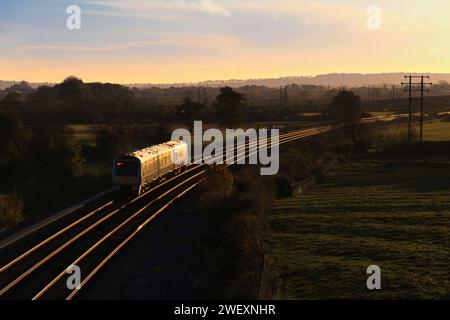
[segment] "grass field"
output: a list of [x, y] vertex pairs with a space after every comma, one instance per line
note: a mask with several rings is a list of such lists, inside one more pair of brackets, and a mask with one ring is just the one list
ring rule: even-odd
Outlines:
[[69, 125], [68, 128], [71, 132], [74, 138], [77, 142], [91, 143], [96, 140], [95, 139], [96, 137], [95, 132], [91, 125], [81, 124], [78, 124], [74, 125]]
[[[305, 194], [279, 201], [272, 213], [273, 232], [271, 236], [271, 242], [275, 263], [280, 275], [279, 298], [288, 299], [361, 299], [450, 298], [450, 160], [426, 161], [422, 159], [416, 162], [393, 162], [385, 160], [362, 160], [352, 164], [343, 165], [321, 185]], [[382, 291], [369, 291], [366, 286], [366, 268], [373, 264], [381, 267]]]
[[392, 111], [371, 111], [370, 114], [375, 117], [380, 116], [384, 116], [394, 114], [396, 113]]
[[425, 123], [424, 128], [424, 140], [431, 141], [450, 141], [450, 122], [446, 122], [436, 121], [435, 122], [431, 122]]

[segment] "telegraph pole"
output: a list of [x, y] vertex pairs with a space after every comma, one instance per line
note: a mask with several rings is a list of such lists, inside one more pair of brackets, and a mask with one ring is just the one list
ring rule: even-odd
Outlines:
[[288, 95], [287, 90], [287, 86], [280, 86], [280, 107], [287, 106]]
[[[424, 95], [424, 91], [430, 92], [427, 88], [425, 90], [425, 85], [432, 85], [431, 81], [426, 83], [425, 84], [424, 79], [430, 79], [429, 76], [423, 76], [425, 75], [418, 76], [414, 76], [410, 75], [405, 77], [409, 82], [402, 82], [402, 85], [408, 85], [409, 98], [408, 111], [409, 115], [408, 120], [408, 144], [412, 143], [411, 142], [412, 130], [411, 125], [412, 127], [412, 92], [419, 91], [421, 92], [421, 97], [420, 118], [420, 142], [424, 141], [423, 140], [423, 117]], [[415, 78], [420, 78], [421, 82], [419, 83], [411, 81]], [[413, 85], [420, 85], [420, 89], [413, 89]]]
[[[424, 100], [424, 87], [426, 84], [431, 85], [433, 84], [431, 83], [425, 83], [424, 80], [425, 78], [429, 80], [431, 78], [428, 76], [423, 76], [422, 74], [421, 79], [421, 102], [420, 115], [421, 113], [420, 120], [420, 140], [422, 143], [423, 139], [423, 126]], [[427, 91], [428, 92], [429, 92], [428, 88]]]
[[411, 133], [412, 127], [411, 129], [412, 121], [412, 76], [409, 76], [409, 87], [408, 85], [409, 91], [409, 109], [408, 115], [409, 113], [408, 120], [408, 144], [412, 143], [411, 142], [411, 138], [412, 132]]
[[284, 106], [283, 105], [283, 88], [284, 87], [280, 86], [280, 107]]
[[288, 86], [286, 85], [284, 89], [284, 105], [287, 106], [288, 104]]
[[206, 87], [204, 87], [203, 90], [203, 105], [206, 106]]

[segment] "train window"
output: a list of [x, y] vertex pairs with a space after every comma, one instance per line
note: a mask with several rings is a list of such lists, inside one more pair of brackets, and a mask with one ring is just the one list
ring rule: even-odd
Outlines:
[[138, 172], [138, 165], [136, 162], [124, 161], [118, 161], [116, 164], [115, 168], [115, 172], [116, 176], [137, 176]]

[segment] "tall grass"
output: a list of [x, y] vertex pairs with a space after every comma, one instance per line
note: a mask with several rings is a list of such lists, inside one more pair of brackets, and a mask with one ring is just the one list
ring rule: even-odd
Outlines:
[[[397, 126], [395, 127], [388, 127], [378, 131], [372, 131], [372, 138], [373, 148], [377, 153], [381, 153], [385, 154], [390, 153], [398, 153], [403, 152], [408, 149], [408, 129], [404, 127]], [[411, 141], [416, 141], [418, 136], [416, 130], [413, 128], [411, 132]]]

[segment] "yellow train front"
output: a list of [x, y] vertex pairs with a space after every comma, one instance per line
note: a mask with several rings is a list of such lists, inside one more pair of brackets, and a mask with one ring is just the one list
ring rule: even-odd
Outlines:
[[113, 163], [113, 170], [112, 175], [114, 188], [122, 194], [128, 194], [139, 195], [149, 190], [158, 184], [184, 171], [188, 162], [188, 155], [187, 144], [182, 141], [178, 140], [168, 142], [143, 149], [117, 157]]

